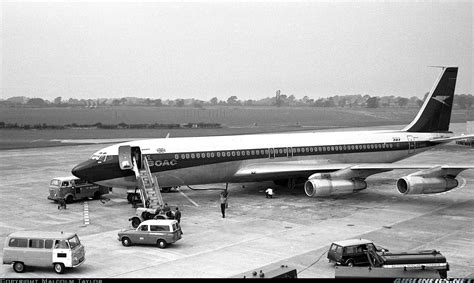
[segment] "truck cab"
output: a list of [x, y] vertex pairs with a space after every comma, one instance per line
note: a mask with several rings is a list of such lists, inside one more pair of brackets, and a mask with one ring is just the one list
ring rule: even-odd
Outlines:
[[68, 203], [72, 203], [73, 201], [82, 199], [86, 198], [90, 198], [99, 199], [101, 195], [108, 194], [109, 192], [109, 188], [91, 183], [73, 176], [67, 177], [59, 177], [53, 178], [50, 182], [48, 199], [56, 201], [63, 199]]

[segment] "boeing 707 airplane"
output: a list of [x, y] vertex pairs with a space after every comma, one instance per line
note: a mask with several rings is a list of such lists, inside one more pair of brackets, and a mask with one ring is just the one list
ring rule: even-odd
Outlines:
[[166, 138], [131, 141], [108, 146], [96, 152], [86, 161], [72, 168], [73, 175], [91, 182], [105, 186], [117, 188], [137, 188], [137, 178], [132, 166], [134, 160], [139, 167], [145, 163], [161, 187], [203, 184], [253, 182], [273, 180], [277, 184], [284, 184], [293, 189], [297, 183], [304, 183], [305, 193], [311, 197], [318, 197], [355, 192], [366, 189], [367, 185], [365, 179], [371, 175], [396, 169], [418, 169], [419, 171], [399, 178], [396, 184], [400, 194], [428, 194], [446, 192], [458, 186], [457, 176], [461, 171], [474, 168], [473, 164], [462, 165], [424, 164], [397, 164], [396, 162], [445, 143], [469, 136], [454, 136], [449, 128], [458, 67], [442, 67], [442, 71], [418, 113], [411, 123], [401, 130], [338, 132], [302, 132], [201, 137]]

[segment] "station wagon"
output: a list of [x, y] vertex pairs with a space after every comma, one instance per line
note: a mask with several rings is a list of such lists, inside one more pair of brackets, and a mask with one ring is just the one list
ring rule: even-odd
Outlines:
[[177, 221], [178, 220], [171, 220], [159, 219], [157, 220], [148, 220], [141, 222], [139, 226], [135, 229], [129, 229], [123, 230], [118, 233], [118, 240], [121, 241], [124, 246], [129, 246], [133, 244], [138, 244], [155, 245], [161, 248], [165, 248], [169, 244], [173, 243], [181, 239], [182, 235], [181, 229]]

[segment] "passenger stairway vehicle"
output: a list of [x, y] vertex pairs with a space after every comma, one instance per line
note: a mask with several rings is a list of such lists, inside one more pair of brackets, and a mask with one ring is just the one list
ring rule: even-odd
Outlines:
[[401, 252], [397, 253], [389, 252], [381, 252], [369, 249], [366, 252], [370, 266], [360, 267], [335, 266], [335, 278], [341, 278], [348, 277], [353, 278], [357, 277], [368, 278], [370, 277], [375, 278], [447, 278], [447, 271], [449, 271], [449, 265], [443, 255], [438, 250], [427, 250], [411, 252]]
[[164, 204], [160, 189], [158, 182], [156, 178], [152, 176], [148, 163], [145, 156], [145, 160], [142, 162], [142, 166], [141, 170], [137, 165], [137, 162], [135, 158], [133, 158], [133, 170], [135, 173], [140, 191], [142, 202], [145, 208], [149, 208], [153, 209], [162, 208]]

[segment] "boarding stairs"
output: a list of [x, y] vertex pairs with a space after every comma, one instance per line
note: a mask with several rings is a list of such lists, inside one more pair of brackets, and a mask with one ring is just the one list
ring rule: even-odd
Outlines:
[[147, 161], [145, 156], [140, 170], [138, 167], [135, 158], [133, 158], [133, 170], [135, 173], [138, 184], [138, 188], [140, 189], [140, 194], [143, 205], [145, 208], [160, 209], [162, 208], [164, 204], [157, 178], [152, 175]]

